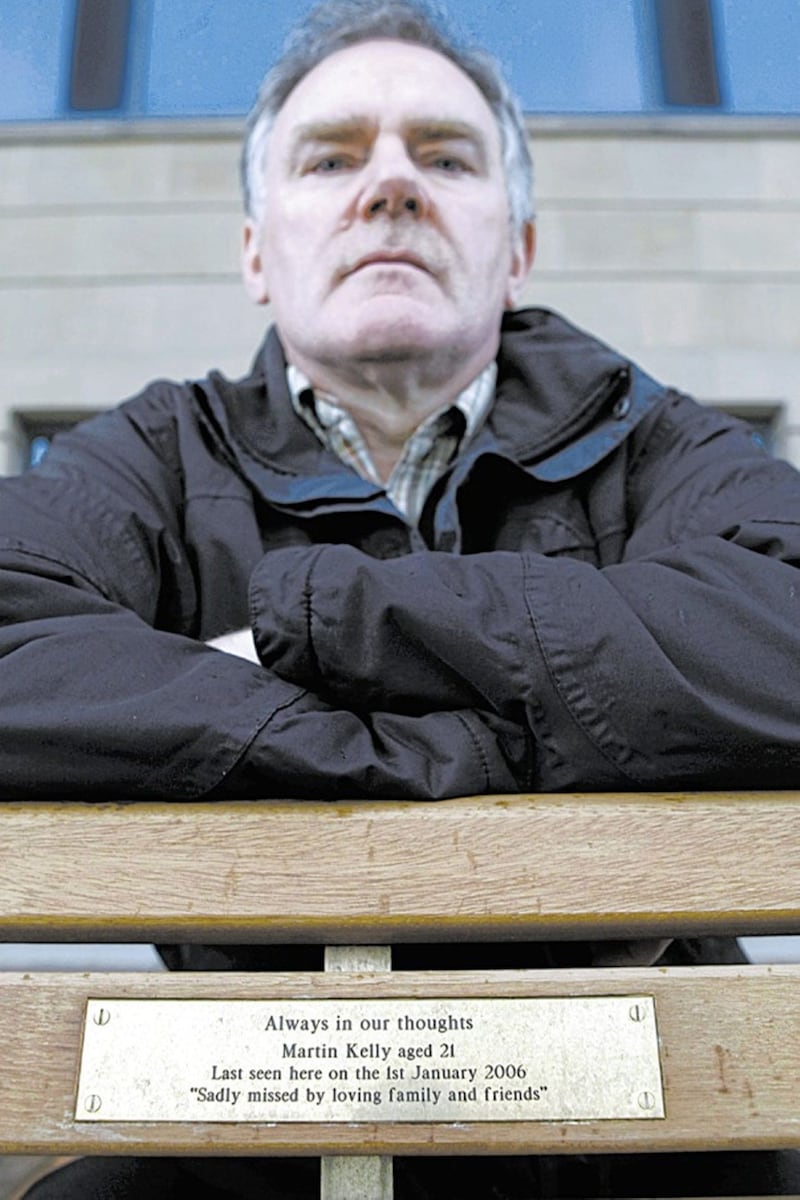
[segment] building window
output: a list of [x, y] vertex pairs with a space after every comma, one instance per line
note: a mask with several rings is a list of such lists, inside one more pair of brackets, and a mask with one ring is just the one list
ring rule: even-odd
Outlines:
[[19, 469], [23, 470], [38, 465], [47, 454], [53, 437], [94, 414], [94, 410], [72, 410], [25, 413], [16, 413], [16, 421]]

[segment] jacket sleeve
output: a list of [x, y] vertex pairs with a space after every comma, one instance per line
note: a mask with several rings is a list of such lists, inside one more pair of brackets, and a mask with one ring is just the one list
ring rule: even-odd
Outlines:
[[121, 416], [113, 414], [91, 429], [71, 435], [41, 468], [0, 485], [0, 799], [58, 796], [185, 799], [207, 795], [352, 797], [375, 796], [439, 797], [473, 792], [516, 790], [527, 778], [527, 748], [521, 732], [492, 712], [439, 711], [412, 717], [393, 713], [360, 714], [331, 704], [259, 666], [221, 652], [177, 631], [190, 626], [192, 599], [189, 569], [182, 589], [174, 586], [181, 563], [179, 484], [150, 445], [132, 435]]
[[430, 552], [379, 562], [341, 546], [285, 551], [255, 574], [252, 601], [258, 653], [282, 677], [314, 687], [332, 701], [407, 712], [476, 704], [523, 724], [535, 737], [535, 786], [541, 789], [665, 786], [796, 787], [800, 765], [800, 474], [755, 446], [748, 428], [672, 394], [638, 432], [628, 465], [628, 535], [621, 561], [601, 569], [568, 557], [492, 552], [460, 557]]

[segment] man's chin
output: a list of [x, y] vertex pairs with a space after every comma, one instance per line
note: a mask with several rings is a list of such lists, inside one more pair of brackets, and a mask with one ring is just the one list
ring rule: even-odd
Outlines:
[[374, 312], [345, 333], [342, 339], [342, 356], [363, 361], [397, 361], [422, 357], [427, 358], [438, 353], [446, 355], [451, 352], [455, 331], [448, 331], [438, 322], [433, 312], [416, 308], [412, 311], [395, 311], [384, 315]]

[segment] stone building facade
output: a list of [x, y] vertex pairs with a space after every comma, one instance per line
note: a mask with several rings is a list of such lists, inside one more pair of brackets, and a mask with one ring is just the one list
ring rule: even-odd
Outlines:
[[[246, 300], [238, 275], [241, 210], [237, 184], [238, 123], [220, 122], [0, 127], [0, 473], [21, 469], [31, 437], [85, 413], [113, 405], [156, 376], [193, 377], [215, 366], [235, 376], [246, 371], [269, 315]], [[749, 121], [726, 117], [666, 122], [530, 118], [536, 169], [539, 254], [525, 301], [555, 308], [642, 364], [649, 372], [708, 401], [762, 420], [776, 452], [800, 464], [800, 129], [796, 120]]]

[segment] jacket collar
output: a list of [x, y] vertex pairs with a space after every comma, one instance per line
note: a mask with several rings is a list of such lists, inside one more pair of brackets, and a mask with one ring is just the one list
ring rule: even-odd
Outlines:
[[[550, 310], [530, 308], [507, 314], [503, 320], [496, 399], [485, 425], [453, 469], [461, 477], [482, 453], [495, 453], [514, 460], [537, 478], [554, 481], [579, 474], [612, 451], [651, 407], [659, 388], [603, 343], [586, 334]], [[234, 383], [213, 372], [200, 388], [201, 406], [208, 429], [233, 453], [241, 471], [261, 494], [274, 504], [295, 508], [309, 505], [315, 513], [364, 506], [398, 515], [379, 487], [346, 468], [333, 453], [325, 449], [293, 410], [286, 382], [284, 353], [275, 328], [269, 330], [247, 377]]]
[[619, 355], [601, 342], [580, 331], [556, 313], [546, 309], [527, 309], [507, 314], [503, 321], [496, 402], [489, 422], [502, 448], [525, 463], [541, 459], [576, 436], [596, 414], [607, 392], [626, 365]]

